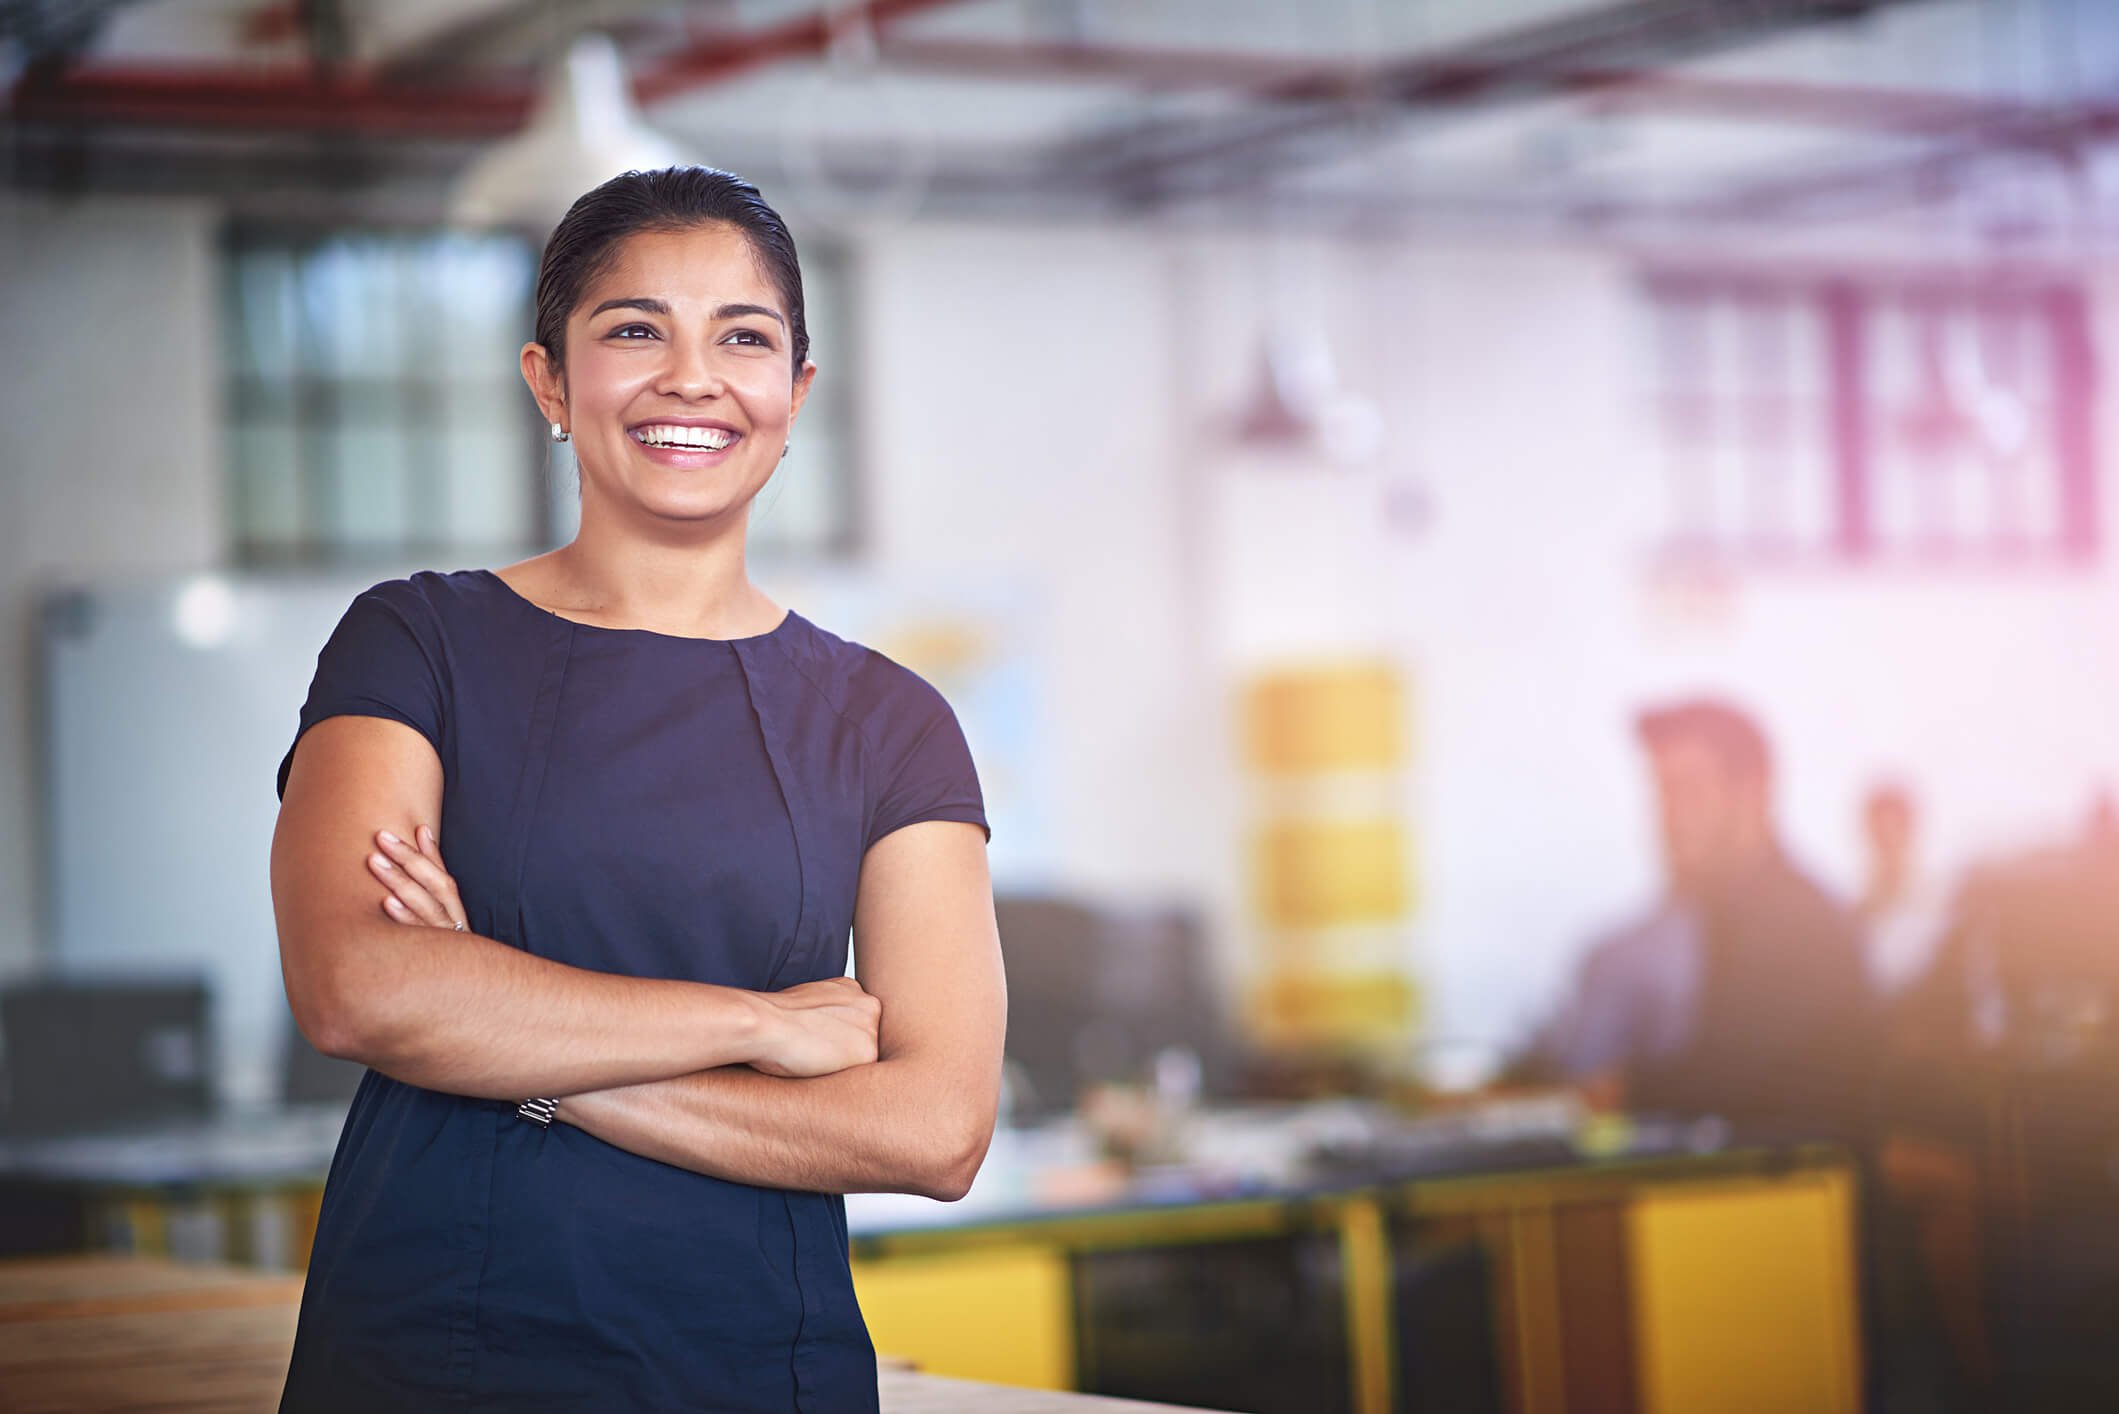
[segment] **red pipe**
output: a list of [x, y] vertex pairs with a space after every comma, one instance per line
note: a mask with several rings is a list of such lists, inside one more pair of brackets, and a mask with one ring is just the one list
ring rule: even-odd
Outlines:
[[[1695, 77], [1648, 69], [1562, 69], [1538, 76], [1558, 90], [1598, 94], [1600, 107], [1672, 111], [1717, 118], [1805, 123], [1924, 135], [1990, 128], [2023, 121], [2037, 111], [2023, 105], [1910, 89]], [[1130, 82], [1152, 87], [1240, 90], [1278, 101], [1353, 100], [1378, 93], [1371, 71], [1362, 65], [1281, 59], [1263, 55], [1059, 44], [1000, 45], [974, 41], [894, 39], [881, 47], [882, 58], [891, 69], [956, 76]], [[1425, 66], [1417, 60], [1384, 65], [1401, 83], [1407, 73], [1417, 74], [1420, 96], [1472, 95], [1526, 76], [1523, 67], [1452, 59]]]
[[[26, 77], [13, 93], [13, 116], [20, 121], [342, 131], [385, 136], [489, 137], [517, 131], [526, 120], [536, 89], [524, 81], [461, 85], [217, 69], [102, 68], [51, 78]], [[1680, 112], [1721, 119], [1807, 123], [1926, 136], [2033, 126], [2042, 111], [2025, 105], [1902, 89], [1682, 76], [1653, 70], [1583, 69], [1542, 75], [1552, 89], [1596, 96], [1599, 108]], [[1153, 86], [1239, 90], [1282, 102], [1354, 99], [1373, 92], [1370, 67], [1244, 54], [1093, 46], [895, 39], [881, 46], [881, 61], [892, 69], [976, 77], [1118, 80]], [[835, 21], [827, 9], [749, 34], [709, 37], [652, 64], [632, 80], [635, 97], [646, 106], [774, 62], [820, 53], [830, 46]], [[1420, 99], [1469, 98], [1525, 75], [1519, 66], [1461, 61], [1415, 62], [1391, 67], [1401, 88], [1409, 71]], [[866, 22], [878, 27], [958, 0], [868, 0]]]
[[[329, 78], [310, 72], [257, 72], [226, 68], [189, 69], [159, 67], [97, 68], [52, 77], [32, 73], [16, 85], [9, 106], [15, 121], [82, 125], [101, 124], [321, 131], [383, 136], [490, 137], [520, 130], [536, 97], [535, 85], [519, 80], [459, 85], [380, 80], [364, 75]], [[836, 27], [862, 19], [876, 27], [960, 0], [870, 0], [853, 10], [826, 9], [757, 31], [708, 37], [653, 64], [632, 82], [638, 101], [648, 104], [782, 60], [818, 53], [829, 47]]]
[[658, 102], [690, 88], [712, 83], [770, 62], [821, 53], [829, 48], [836, 32], [851, 23], [864, 22], [879, 32], [885, 25], [963, 0], [867, 0], [859, 6], [833, 5], [788, 22], [742, 37], [732, 49], [722, 38], [708, 38], [656, 63], [633, 83], [636, 96], [643, 105]]

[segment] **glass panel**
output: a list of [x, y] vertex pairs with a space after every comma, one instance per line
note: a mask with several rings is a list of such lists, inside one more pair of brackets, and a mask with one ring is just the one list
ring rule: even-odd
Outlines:
[[395, 547], [413, 538], [408, 500], [407, 446], [403, 427], [388, 421], [349, 421], [319, 435], [330, 470], [324, 529], [329, 542], [352, 548], [373, 549]]
[[291, 418], [236, 422], [229, 430], [234, 463], [233, 509], [237, 543], [260, 547], [287, 547], [304, 539], [300, 486], [299, 443]]
[[449, 233], [422, 243], [408, 269], [407, 319], [410, 329], [408, 367], [450, 378], [504, 382], [515, 379], [519, 346], [531, 336], [528, 306], [534, 272], [527, 249], [517, 242]]
[[315, 371], [342, 376], [400, 376], [405, 368], [395, 245], [367, 237], [343, 237], [323, 245], [305, 262], [300, 274], [302, 327], [306, 351], [313, 351]]
[[[326, 237], [250, 238], [228, 251], [227, 384], [224, 400], [230, 427], [230, 512], [234, 540], [257, 554], [328, 556], [333, 550], [388, 551], [410, 545], [525, 546], [544, 524], [569, 539], [579, 521], [572, 449], [550, 448], [532, 421], [517, 370], [518, 348], [533, 333], [529, 306], [536, 252], [520, 239], [451, 232], [412, 235], [351, 232]], [[843, 511], [826, 491], [838, 471], [819, 469], [796, 502], [797, 539], [825, 536]], [[818, 435], [809, 458], [844, 459], [834, 436]], [[821, 328], [829, 328], [833, 298], [820, 287]], [[810, 421], [822, 434], [832, 419], [821, 403]]]
[[535, 525], [531, 497], [535, 483], [526, 466], [528, 439], [520, 398], [474, 387], [456, 390], [448, 401], [448, 423], [442, 437], [443, 495], [443, 531], [453, 543], [477, 546], [527, 545]]
[[282, 380], [292, 377], [295, 371], [295, 273], [292, 252], [283, 249], [246, 248], [233, 253], [230, 283], [230, 372], [236, 376]]

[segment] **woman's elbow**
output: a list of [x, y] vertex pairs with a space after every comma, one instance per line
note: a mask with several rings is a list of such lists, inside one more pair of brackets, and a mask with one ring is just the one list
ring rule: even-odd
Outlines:
[[367, 1032], [357, 1009], [325, 987], [313, 986], [299, 989], [289, 985], [288, 998], [297, 1029], [317, 1052], [334, 1059], [364, 1061], [369, 1047]]
[[932, 1144], [917, 1190], [922, 1195], [944, 1202], [956, 1202], [967, 1195], [988, 1153], [996, 1118], [989, 1113], [978, 1121], [952, 1126]]
[[285, 968], [286, 995], [298, 1030], [318, 1052], [333, 1058], [369, 1063], [378, 1044], [378, 1020], [370, 989], [349, 975], [353, 969], [319, 960], [308, 966]]

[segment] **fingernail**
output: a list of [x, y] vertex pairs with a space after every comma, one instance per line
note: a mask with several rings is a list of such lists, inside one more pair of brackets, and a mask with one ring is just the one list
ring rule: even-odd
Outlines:
[[398, 845], [402, 843], [397, 836], [386, 830], [379, 832], [379, 838], [384, 844], [394, 846]]
[[391, 870], [395, 867], [392, 861], [386, 856], [379, 853], [371, 856], [371, 862], [377, 867], [384, 870]]
[[430, 827], [422, 826], [419, 829], [418, 834], [422, 844], [427, 844], [432, 842], [435, 838], [435, 833]]

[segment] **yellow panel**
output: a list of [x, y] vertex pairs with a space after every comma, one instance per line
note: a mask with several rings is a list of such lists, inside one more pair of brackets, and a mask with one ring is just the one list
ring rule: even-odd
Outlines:
[[1252, 769], [1273, 775], [1351, 770], [1387, 770], [1398, 766], [1403, 756], [1399, 678], [1395, 668], [1386, 663], [1354, 663], [1336, 667], [1268, 674], [1252, 681], [1245, 696], [1245, 756]]
[[1403, 1039], [1418, 1018], [1418, 993], [1411, 980], [1397, 971], [1361, 974], [1283, 974], [1266, 981], [1252, 996], [1252, 1020], [1257, 1040], [1269, 1045], [1292, 1046], [1380, 1043]]
[[1858, 1403], [1850, 1181], [1842, 1174], [1822, 1174], [1726, 1187], [1651, 1189], [1629, 1212], [1629, 1238], [1644, 1414], [1852, 1414]]
[[1313, 928], [1396, 920], [1405, 917], [1410, 905], [1405, 832], [1397, 819], [1385, 817], [1366, 819], [1287, 819], [1261, 828], [1254, 843], [1256, 906], [1264, 920], [1283, 928]]
[[923, 1373], [1001, 1384], [1058, 1390], [1071, 1389], [1074, 1377], [1073, 1322], [1068, 1265], [1063, 1254], [1046, 1247], [1020, 1247], [853, 1262], [852, 1269], [858, 1298], [878, 1355], [910, 1358]]
[[1341, 1211], [1339, 1231], [1344, 1306], [1346, 1314], [1350, 1384], [1355, 1414], [1390, 1414], [1395, 1407], [1395, 1345], [1393, 1336], [1392, 1261], [1388, 1228], [1382, 1210], [1375, 1202], [1356, 1200]]

